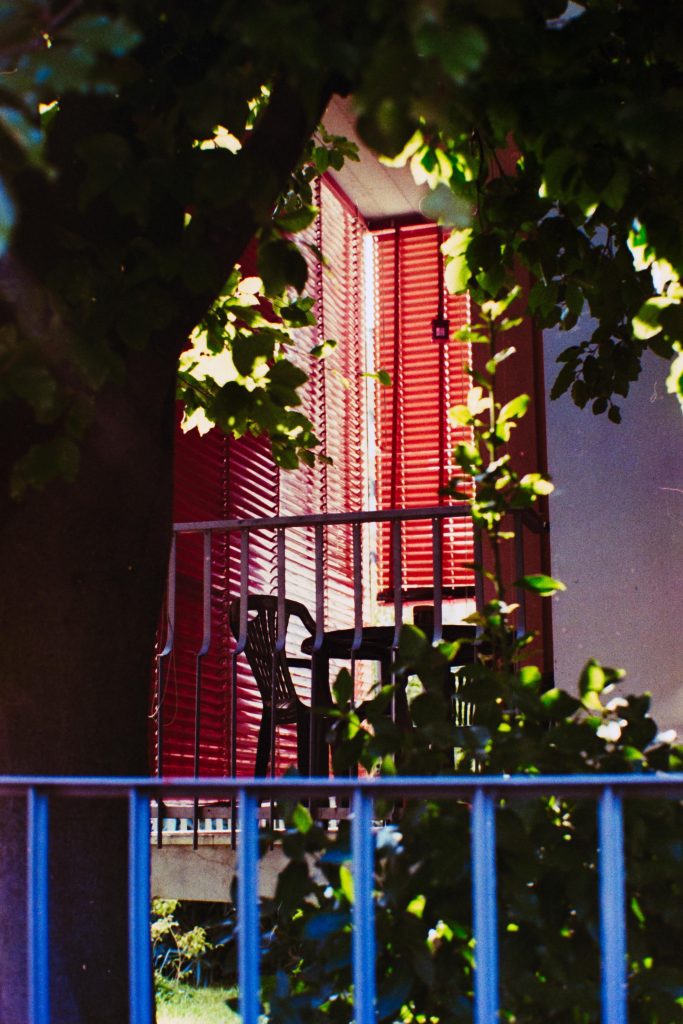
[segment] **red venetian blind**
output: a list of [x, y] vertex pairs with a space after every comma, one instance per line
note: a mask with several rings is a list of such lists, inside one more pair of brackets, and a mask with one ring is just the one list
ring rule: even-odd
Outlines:
[[[364, 430], [362, 316], [362, 221], [347, 199], [325, 180], [319, 184], [316, 202], [321, 214], [308, 231], [306, 240], [324, 253], [324, 266], [309, 253], [308, 293], [315, 297], [316, 327], [298, 333], [296, 349], [290, 355], [310, 376], [301, 393], [302, 409], [311, 420], [321, 443], [321, 453], [333, 460], [330, 465], [320, 464], [280, 474], [280, 514], [328, 513], [362, 509], [364, 502]], [[353, 595], [350, 527], [343, 526], [325, 531], [326, 625], [347, 625], [352, 621]], [[314, 600], [313, 553], [313, 531], [293, 531], [288, 549], [288, 594], [312, 607]], [[327, 339], [336, 340], [336, 347], [323, 361], [309, 356], [310, 347]]]
[[[454, 473], [453, 453], [456, 442], [469, 436], [467, 429], [450, 423], [448, 409], [465, 402], [470, 382], [464, 368], [470, 361], [469, 347], [450, 340], [432, 340], [432, 320], [442, 312], [449, 321], [449, 335], [469, 321], [469, 297], [444, 294], [439, 229], [432, 224], [381, 231], [374, 234], [375, 282], [375, 365], [388, 371], [392, 378], [391, 388], [378, 387], [376, 407], [377, 471], [377, 503], [380, 508], [413, 508], [446, 504], [440, 489]], [[469, 519], [446, 520], [443, 532], [443, 585], [454, 597], [473, 584], [473, 572], [464, 566], [473, 560], [472, 527]], [[431, 522], [406, 524], [403, 535], [402, 584], [407, 591], [433, 588], [433, 567]], [[388, 532], [384, 530], [379, 569], [380, 591], [386, 591], [392, 586]]]
[[[362, 375], [362, 222], [346, 199], [332, 186], [322, 182], [316, 200], [321, 213], [305, 239], [324, 253], [325, 266], [306, 249], [309, 271], [308, 291], [316, 300], [317, 327], [299, 331], [289, 355], [310, 377], [301, 392], [302, 409], [314, 424], [323, 452], [334, 461], [287, 472], [276, 468], [266, 438], [227, 439], [216, 429], [201, 437], [196, 431], [176, 433], [174, 518], [176, 522], [267, 517], [362, 509], [364, 490], [364, 419]], [[238, 657], [236, 679], [231, 679], [234, 642], [228, 623], [229, 601], [239, 594], [240, 564], [239, 535], [215, 535], [212, 544], [211, 603], [211, 645], [202, 662], [200, 740], [202, 775], [231, 774], [231, 699], [235, 694], [237, 726], [237, 775], [252, 774], [263, 705], [245, 658]], [[163, 710], [163, 773], [180, 776], [192, 774], [194, 766], [196, 655], [202, 644], [202, 537], [186, 534], [178, 539], [175, 644], [167, 665]], [[350, 529], [342, 527], [327, 532], [325, 553], [326, 627], [352, 624], [353, 595]], [[315, 610], [314, 541], [312, 529], [287, 530], [286, 595]], [[249, 557], [249, 592], [276, 593], [276, 551], [273, 531], [259, 531], [251, 534]], [[296, 761], [296, 737], [292, 726], [278, 729], [278, 771]], [[324, 361], [311, 357], [310, 348], [330, 337], [339, 344]], [[307, 701], [308, 676], [294, 680]], [[290, 637], [292, 652], [302, 637]]]
[[[175, 631], [173, 650], [164, 665], [164, 682], [162, 708], [162, 774], [181, 776], [193, 774], [194, 766], [194, 746], [197, 691], [197, 654], [201, 648], [205, 629], [203, 610], [203, 538], [196, 533], [178, 536], [176, 560]], [[227, 685], [229, 632], [227, 599], [229, 583], [227, 543], [224, 537], [213, 536], [211, 552], [210, 594], [210, 646], [201, 661], [199, 699], [201, 745], [199, 769], [201, 775], [222, 775], [227, 772], [229, 693]], [[185, 522], [221, 519], [227, 514], [228, 439], [216, 429], [201, 437], [195, 430], [185, 435], [178, 426], [176, 431], [174, 474], [174, 522]], [[159, 758], [159, 731], [153, 715], [155, 760]]]

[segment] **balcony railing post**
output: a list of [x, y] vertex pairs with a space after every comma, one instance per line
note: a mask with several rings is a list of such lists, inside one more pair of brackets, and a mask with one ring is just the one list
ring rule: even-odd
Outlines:
[[[28, 985], [28, 1017], [30, 1024], [49, 1024], [50, 1016], [49, 940], [48, 845], [48, 796], [31, 786], [27, 794], [27, 905]], [[149, 818], [147, 824], [146, 842], [149, 847]]]
[[499, 999], [498, 943], [497, 928], [496, 841], [495, 807], [493, 795], [482, 788], [478, 788], [474, 794], [472, 806], [471, 830], [473, 926], [475, 946], [475, 977], [474, 981], [475, 1003], [475, 1024], [495, 1024], [498, 1019]]
[[627, 1001], [627, 971], [626, 928], [624, 904], [625, 880], [623, 837], [623, 809], [621, 797], [608, 785], [601, 794], [598, 807], [600, 923], [602, 1024], [626, 1024], [628, 1018]]
[[[156, 714], [157, 720], [157, 745], [156, 758], [157, 777], [162, 778], [164, 767], [164, 700], [171, 655], [174, 651], [175, 635], [177, 550], [178, 535], [174, 531], [169, 558], [166, 603], [166, 635], [164, 645], [157, 658]], [[164, 810], [163, 801], [160, 796], [157, 806], [157, 844], [160, 849], [163, 841], [163, 826]]]
[[259, 963], [260, 959], [258, 893], [258, 842], [257, 801], [254, 793], [244, 787], [239, 789], [238, 892], [237, 917], [238, 939], [238, 965], [239, 1007], [242, 1024], [259, 1024]]
[[153, 992], [150, 929], [151, 882], [150, 877], [150, 799], [133, 787], [129, 792], [129, 864], [128, 887], [130, 1024], [148, 1024], [152, 1020], [154, 996]]
[[373, 800], [371, 795], [355, 788], [352, 799], [352, 820], [351, 829], [354, 885], [352, 962], [353, 970], [355, 1024], [375, 1024], [376, 979], [375, 973], [376, 953], [373, 895], [374, 883], [374, 839], [372, 829]]
[[[523, 518], [520, 510], [515, 510], [513, 514], [515, 557], [515, 578], [520, 581], [525, 575], [524, 537], [523, 530]], [[526, 610], [527, 606], [526, 589], [520, 585], [516, 587], [516, 600], [519, 606], [517, 614], [516, 634], [519, 638], [526, 633], [527, 625], [527, 615]]]
[[[202, 717], [202, 676], [203, 660], [211, 646], [211, 627], [212, 623], [211, 606], [212, 546], [212, 535], [210, 530], [204, 530], [203, 534], [202, 579], [202, 640], [196, 656], [195, 673], [195, 714], [193, 776], [199, 779], [201, 760]], [[193, 803], [193, 848], [198, 849], [199, 813], [199, 802], [196, 796]]]

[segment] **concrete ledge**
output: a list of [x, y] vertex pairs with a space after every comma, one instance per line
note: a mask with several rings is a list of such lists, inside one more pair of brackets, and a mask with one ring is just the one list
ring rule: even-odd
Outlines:
[[[152, 847], [151, 889], [153, 897], [186, 900], [226, 902], [231, 901], [231, 887], [236, 871], [236, 851], [231, 848], [228, 833], [206, 833], [201, 835], [198, 850], [192, 849], [192, 833], [164, 836], [164, 845], [160, 848]], [[274, 896], [278, 874], [287, 865], [288, 860], [278, 846], [262, 856], [259, 862], [259, 896], [270, 897]]]

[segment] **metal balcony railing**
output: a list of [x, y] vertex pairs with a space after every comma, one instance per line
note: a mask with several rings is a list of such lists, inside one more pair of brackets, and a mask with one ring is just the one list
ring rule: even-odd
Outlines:
[[[308, 652], [313, 655], [310, 693], [316, 694], [320, 661], [315, 656], [324, 644], [326, 632], [343, 628], [354, 632], [349, 651], [352, 676], [357, 675], [356, 654], [360, 651], [368, 626], [381, 622], [393, 630], [387, 653], [390, 661], [397, 647], [401, 625], [410, 618], [408, 603], [427, 600], [432, 640], [443, 638], [449, 602], [470, 598], [469, 612], [483, 604], [482, 575], [460, 569], [458, 579], [469, 580], [468, 585], [450, 586], [444, 579], [444, 544], [449, 531], [465, 531], [470, 511], [466, 503], [449, 506], [175, 524], [170, 563], [166, 608], [157, 663], [155, 705], [157, 774], [214, 775], [203, 759], [209, 722], [203, 706], [208, 661], [217, 644], [215, 621], [216, 602], [238, 598], [242, 608], [239, 635], [226, 641], [225, 697], [226, 745], [222, 769], [217, 758], [215, 774], [236, 776], [252, 774], [254, 765], [237, 745], [244, 742], [238, 723], [247, 691], [237, 685], [246, 643], [246, 601], [254, 591], [272, 595], [278, 604], [276, 651], [285, 650], [285, 603], [289, 598], [306, 604], [317, 626]], [[182, 615], [178, 603], [183, 545], [195, 544], [195, 618], [198, 625], [195, 646], [182, 652], [186, 666], [185, 691], [184, 760], [182, 769], [168, 758], [170, 740], [163, 707], [169, 702], [169, 680], [178, 656]], [[534, 512], [520, 511], [512, 516], [515, 541], [511, 548], [510, 580], [525, 575], [525, 534], [540, 533], [547, 527]], [[412, 587], [406, 577], [405, 538], [419, 529], [429, 586]], [[522, 634], [527, 629], [527, 591], [517, 587], [515, 629]], [[217, 594], [213, 575], [221, 558], [231, 566]], [[482, 562], [481, 539], [477, 532], [469, 534], [474, 562]], [[254, 686], [249, 711], [253, 718], [257, 701]], [[267, 559], [267, 578], [258, 576]], [[381, 574], [376, 567], [381, 555], [384, 565]], [[382, 578], [391, 585], [382, 589]]]
[[261, 1013], [259, 977], [258, 834], [257, 804], [260, 799], [309, 799], [335, 796], [351, 801], [351, 853], [354, 887], [352, 926], [352, 968], [355, 1024], [374, 1024], [376, 1017], [373, 802], [380, 799], [434, 798], [467, 800], [471, 808], [471, 892], [475, 956], [474, 1024], [494, 1024], [499, 1018], [496, 828], [496, 809], [499, 802], [549, 795], [589, 799], [597, 801], [602, 1023], [627, 1024], [627, 979], [623, 800], [627, 797], [680, 799], [683, 795], [683, 774], [611, 775], [324, 779], [281, 778], [268, 780], [201, 779], [170, 782], [153, 779], [24, 778], [0, 776], [0, 795], [25, 795], [28, 807], [27, 847], [28, 851], [27, 898], [30, 1002], [28, 1024], [51, 1024], [48, 943], [48, 919], [50, 902], [48, 848], [51, 797], [127, 798], [129, 807], [129, 991], [131, 1024], [150, 1024], [153, 998], [149, 926], [150, 908], [150, 816], [153, 803], [170, 798], [231, 798], [239, 808], [237, 935], [239, 1001], [243, 1024], [257, 1024]]

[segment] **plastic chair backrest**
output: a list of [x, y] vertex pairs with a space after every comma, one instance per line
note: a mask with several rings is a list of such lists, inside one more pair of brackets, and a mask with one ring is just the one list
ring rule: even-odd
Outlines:
[[[256, 612], [254, 616], [248, 616], [245, 654], [261, 695], [264, 706], [270, 706], [273, 683], [276, 709], [295, 705], [299, 700], [294, 686], [284, 650], [276, 652], [277, 634], [277, 597], [272, 595], [249, 595], [247, 601], [248, 612]], [[306, 607], [301, 603], [287, 599], [285, 603], [285, 635], [292, 616], [298, 617], [311, 635], [315, 633], [315, 622]], [[241, 600], [237, 598], [230, 603], [230, 623], [234, 636], [239, 638]]]

